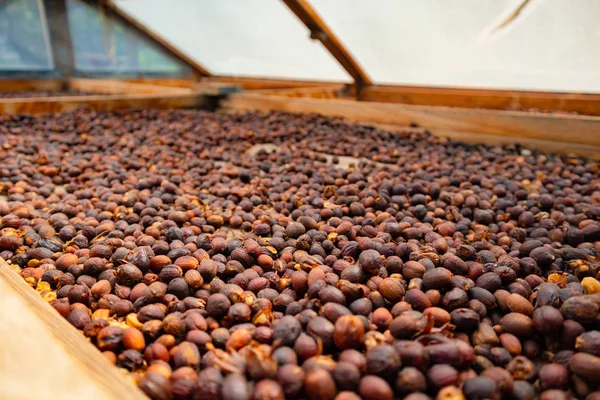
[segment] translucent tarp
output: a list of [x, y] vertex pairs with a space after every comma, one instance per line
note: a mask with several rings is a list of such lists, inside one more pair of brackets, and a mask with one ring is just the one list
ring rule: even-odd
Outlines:
[[[597, 17], [600, 13], [600, 1], [590, 0], [567, 1], [551, 0], [307, 0], [376, 84], [388, 84], [600, 93], [600, 59], [597, 49], [600, 38]], [[161, 36], [216, 75], [228, 75], [333, 81], [351, 81], [350, 77], [319, 41], [310, 40], [308, 30], [281, 0], [112, 0], [123, 10]], [[138, 32], [107, 17], [102, 7], [78, 0], [67, 0], [68, 15], [77, 72], [88, 74], [129, 74], [134, 73], [190, 75], [191, 69]], [[0, 0], [0, 71], [46, 71], [55, 69], [42, 0]]]
[[190, 72], [188, 67], [161, 50], [157, 49], [138, 33], [108, 17], [101, 6], [94, 7], [78, 0], [67, 0], [67, 12], [75, 60], [76, 70], [82, 72], [121, 73], [133, 72], [181, 74], [185, 72]]
[[282, 78], [345, 81], [352, 80], [346, 72], [318, 41], [310, 41], [308, 30], [287, 7], [281, 0], [118, 0], [114, 2], [122, 9], [175, 45], [214, 74]]
[[41, 0], [2, 0], [0, 4], [0, 70], [17, 71], [31, 71], [50, 70], [54, 68], [44, 10]]
[[600, 58], [598, 54], [600, 1], [588, 0], [569, 1], [547, 0], [496, 0], [492, 1], [470, 0], [308, 0], [376, 83], [383, 83], [440, 86], [489, 87], [511, 89], [595, 92], [600, 91]]

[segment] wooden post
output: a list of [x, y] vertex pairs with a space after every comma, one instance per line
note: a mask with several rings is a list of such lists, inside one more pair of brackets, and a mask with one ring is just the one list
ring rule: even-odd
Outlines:
[[50, 38], [50, 42], [55, 66], [62, 76], [67, 78], [72, 76], [75, 72], [75, 62], [66, 8], [66, 0], [43, 0]]

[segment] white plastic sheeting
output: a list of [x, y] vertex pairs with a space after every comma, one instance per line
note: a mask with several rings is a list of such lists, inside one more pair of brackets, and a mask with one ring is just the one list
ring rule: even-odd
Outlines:
[[419, 85], [483, 87], [561, 91], [600, 92], [600, 25], [597, 20], [600, 15], [600, 0], [530, 0], [516, 17], [502, 28], [495, 30], [524, 0], [370, 0], [309, 0], [314, 7], [376, 83], [412, 84]]
[[[493, 30], [525, 0], [308, 0], [375, 83], [441, 86], [582, 92], [600, 92], [600, 25], [597, 21], [600, 14], [600, 0], [529, 0], [518, 16], [502, 28]], [[121, 8], [152, 28], [216, 74], [325, 80], [350, 80], [348, 76], [321, 44], [308, 40], [308, 31], [280, 0], [115, 0]]]
[[214, 74], [229, 75], [319, 80], [350, 81], [351, 79], [345, 71], [318, 41], [310, 41], [308, 30], [287, 7], [279, 0], [116, 0], [115, 4], [168, 40]]
[[81, 72], [92, 73], [96, 72], [117, 74], [130, 72], [183, 74], [185, 67], [179, 62], [161, 50], [155, 49], [148, 40], [129, 28], [106, 16], [100, 9], [80, 0], [66, 0], [68, 22], [71, 35], [76, 69]]

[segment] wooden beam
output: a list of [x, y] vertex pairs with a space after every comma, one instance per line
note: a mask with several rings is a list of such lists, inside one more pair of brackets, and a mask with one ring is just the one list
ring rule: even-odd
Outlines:
[[181, 94], [192, 93], [191, 89], [139, 83], [131, 83], [119, 80], [103, 79], [72, 78], [68, 82], [68, 87], [76, 90], [100, 93], [105, 94]]
[[35, 400], [39, 399], [60, 400], [94, 399], [123, 400], [121, 399], [144, 400], [148, 398], [97, 350], [86, 338], [61, 316], [10, 267], [4, 260], [0, 259], [0, 327], [0, 342], [2, 346], [0, 353], [0, 398], [5, 399]]
[[329, 28], [322, 19], [306, 0], [282, 0], [295, 15], [304, 23], [311, 33], [311, 38], [319, 40], [331, 54], [343, 67], [354, 80], [356, 85], [359, 89], [366, 85], [370, 85], [372, 82], [366, 73]]
[[0, 92], [29, 91], [60, 90], [64, 88], [66, 84], [66, 81], [57, 79], [4, 79], [0, 81]]
[[145, 37], [165, 51], [188, 66], [194, 71], [198, 78], [212, 75], [206, 68], [191, 58], [167, 40], [144, 24], [122, 10], [111, 0], [84, 0], [91, 5], [98, 5], [104, 8], [108, 15], [123, 24], [131, 28]]
[[575, 115], [561, 115], [553, 114], [442, 107], [420, 106], [410, 105], [307, 98], [294, 98], [283, 96], [271, 96], [253, 93], [241, 93], [232, 95], [220, 102], [223, 107], [238, 109], [278, 110], [294, 112], [317, 113], [328, 116], [340, 116], [355, 121], [389, 124], [407, 126], [415, 124], [426, 129], [510, 137], [515, 142], [522, 138], [600, 146], [600, 117]]
[[452, 88], [421, 87], [415, 86], [373, 86], [365, 87], [360, 93], [359, 100], [363, 101], [407, 104], [414, 105], [448, 106], [466, 108], [480, 108], [502, 110], [522, 110], [535, 109], [545, 111], [556, 111], [571, 112], [588, 115], [600, 116], [600, 94], [560, 93], [525, 91], [519, 91], [480, 89]]
[[[337, 87], [345, 85], [341, 82], [332, 82], [312, 81], [281, 79], [275, 79], [255, 78], [228, 76], [213, 76], [200, 79], [200, 84], [206, 83], [215, 84], [224, 84], [238, 86], [245, 90], [272, 90], [293, 88], [328, 87]], [[197, 85], [197, 81], [190, 79], [164, 78], [140, 78], [130, 79], [132, 78], [121, 79], [117, 78], [116, 80], [123, 82], [149, 84], [163, 86], [190, 88]]]
[[163, 86], [181, 88], [190, 88], [198, 82], [192, 79], [170, 78], [137, 78], [133, 79], [129, 78], [124, 79], [118, 78], [114, 79], [122, 82], [135, 83]]
[[137, 109], [148, 108], [190, 108], [213, 107], [210, 97], [191, 92], [179, 94], [133, 94], [78, 96], [48, 97], [13, 99], [0, 99], [0, 113], [15, 114], [35, 114], [54, 113], [72, 110], [85, 106], [95, 110], [111, 110], [133, 108]]
[[244, 90], [255, 90], [276, 89], [297, 88], [337, 86], [343, 83], [339, 82], [333, 82], [311, 81], [284, 79], [277, 79], [257, 78], [247, 77], [225, 76], [215, 76], [208, 78], [203, 78], [202, 81], [219, 82], [235, 84], [241, 85]]
[[301, 98], [335, 99], [340, 99], [347, 98], [347, 85], [341, 85], [334, 86], [316, 87], [302, 88], [269, 89], [267, 89], [254, 91], [253, 93], [258, 93], [266, 95], [283, 96]]
[[[476, 108], [511, 111], [537, 109], [543, 111], [557, 111], [587, 115], [600, 116], [600, 94], [562, 93], [481, 89], [424, 87], [412, 86], [371, 85], [362, 89], [359, 97], [360, 101], [391, 103], [397, 103], [413, 105], [443, 106], [465, 108]], [[312, 88], [321, 88], [338, 87], [344, 83], [337, 82], [309, 81], [226, 76], [215, 76], [208, 78], [203, 78], [201, 82], [218, 82], [239, 85], [245, 90], [258, 91]], [[127, 82], [156, 84], [164, 86], [191, 87], [196, 83], [192, 80], [172, 79], [128, 79]], [[354, 90], [353, 85], [347, 85], [350, 92]]]
[[66, 7], [66, 0], [44, 0], [44, 7], [50, 38], [50, 46], [52, 50], [53, 58], [56, 69], [65, 77], [69, 77], [73, 75], [76, 69], [73, 49], [67, 15]]

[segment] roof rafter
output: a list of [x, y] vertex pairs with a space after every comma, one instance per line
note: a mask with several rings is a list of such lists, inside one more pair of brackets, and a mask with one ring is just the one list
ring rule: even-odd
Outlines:
[[191, 58], [186, 54], [175, 46], [169, 41], [129, 14], [121, 9], [111, 0], [83, 0], [88, 3], [103, 6], [105, 10], [111, 16], [120, 22], [128, 26], [149, 39], [152, 42], [171, 55], [190, 67], [200, 77], [209, 77], [213, 75], [203, 66]]
[[311, 38], [320, 41], [330, 53], [343, 67], [354, 80], [358, 90], [365, 85], [371, 85], [372, 81], [354, 58], [338, 39], [308, 2], [305, 0], [282, 0], [288, 7], [304, 24], [311, 32]]

